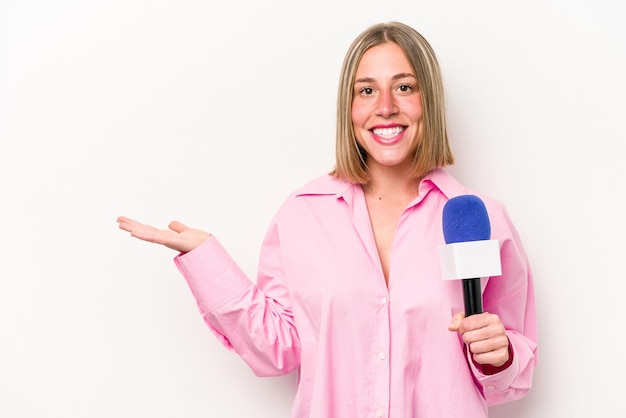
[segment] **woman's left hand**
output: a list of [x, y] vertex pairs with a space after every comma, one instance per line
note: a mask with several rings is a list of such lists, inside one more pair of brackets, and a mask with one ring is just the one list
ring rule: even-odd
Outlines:
[[509, 360], [509, 342], [504, 326], [497, 314], [483, 313], [477, 314], [466, 317], [462, 311], [454, 315], [448, 329], [459, 333], [472, 354], [473, 360], [480, 365], [490, 365], [496, 367], [504, 366]]

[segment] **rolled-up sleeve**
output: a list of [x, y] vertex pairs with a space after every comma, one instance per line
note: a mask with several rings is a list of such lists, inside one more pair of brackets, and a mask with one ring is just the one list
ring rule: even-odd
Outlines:
[[508, 368], [492, 375], [482, 374], [475, 365], [471, 365], [475, 377], [482, 386], [484, 396], [490, 406], [521, 398], [531, 390], [534, 370], [537, 364], [537, 332], [535, 303], [532, 272], [519, 236], [504, 207], [499, 207], [499, 214], [492, 219], [492, 228], [501, 242], [502, 276], [490, 278], [483, 293], [484, 310], [498, 315], [505, 327], [513, 353], [513, 362]]
[[173, 260], [184, 277], [196, 301], [204, 321], [223, 344], [240, 355], [257, 376], [274, 376], [289, 373], [300, 365], [300, 346], [286, 287], [283, 277], [277, 228], [273, 226], [268, 232], [263, 245], [261, 259], [263, 263], [259, 269], [258, 286], [250, 280], [234, 261], [214, 236], [210, 238], [197, 248], [188, 253], [179, 255]]

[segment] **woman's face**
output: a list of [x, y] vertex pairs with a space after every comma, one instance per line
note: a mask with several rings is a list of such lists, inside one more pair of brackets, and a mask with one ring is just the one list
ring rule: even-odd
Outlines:
[[410, 165], [415, 151], [421, 137], [420, 133], [423, 119], [421, 94], [418, 88], [416, 76], [402, 49], [395, 43], [390, 42], [372, 47], [365, 52], [357, 69], [353, 91], [352, 114], [353, 127], [358, 143], [366, 150], [368, 157], [367, 163], [370, 170], [376, 165], [388, 167]]

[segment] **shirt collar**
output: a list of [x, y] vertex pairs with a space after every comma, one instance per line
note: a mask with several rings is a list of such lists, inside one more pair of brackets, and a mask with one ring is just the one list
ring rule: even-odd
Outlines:
[[[323, 195], [330, 196], [334, 195], [345, 200], [354, 196], [355, 189], [361, 185], [351, 183], [327, 174], [316, 179], [310, 182], [296, 192], [296, 196], [304, 196]], [[467, 189], [462, 185], [444, 168], [436, 168], [427, 174], [420, 184], [419, 189], [420, 196], [425, 196], [427, 192], [435, 188], [439, 190], [448, 198], [467, 193]]]
[[351, 191], [354, 187], [358, 187], [358, 185], [346, 181], [327, 174], [311, 181], [296, 192], [296, 196], [327, 195], [335, 195], [338, 197], [343, 197], [347, 191]]
[[424, 191], [430, 190], [432, 187], [436, 188], [449, 199], [456, 196], [468, 193], [467, 188], [460, 183], [444, 168], [436, 168], [427, 174], [420, 184], [420, 195], [424, 195], [422, 188], [428, 188]]

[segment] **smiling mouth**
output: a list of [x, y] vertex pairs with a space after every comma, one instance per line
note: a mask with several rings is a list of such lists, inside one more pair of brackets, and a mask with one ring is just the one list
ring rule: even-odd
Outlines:
[[372, 129], [372, 133], [382, 138], [386, 139], [390, 139], [396, 136], [405, 130], [407, 128], [400, 126], [395, 126], [397, 127], [385, 128], [376, 128]]

